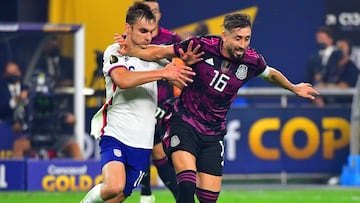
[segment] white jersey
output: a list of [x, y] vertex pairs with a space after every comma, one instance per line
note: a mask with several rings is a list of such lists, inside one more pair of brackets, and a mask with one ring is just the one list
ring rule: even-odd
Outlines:
[[128, 146], [147, 149], [152, 149], [153, 145], [154, 131], [156, 121], [155, 117], [155, 113], [157, 105], [157, 83], [156, 81], [143, 84], [132, 88], [122, 89], [114, 84], [110, 76], [110, 72], [116, 68], [126, 68], [131, 71], [147, 71], [161, 68], [164, 66], [157, 63], [145, 61], [135, 57], [123, 56], [118, 53], [119, 45], [117, 44], [113, 44], [108, 46], [104, 53], [103, 71], [106, 85], [106, 102], [102, 108], [95, 114], [91, 122], [91, 134], [97, 138], [98, 138], [102, 135], [112, 136]]

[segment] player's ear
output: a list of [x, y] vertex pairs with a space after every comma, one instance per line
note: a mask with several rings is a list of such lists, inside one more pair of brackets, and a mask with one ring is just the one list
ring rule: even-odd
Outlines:
[[131, 31], [131, 25], [127, 23], [125, 25], [125, 31], [126, 33], [130, 33]]
[[221, 35], [222, 36], [222, 40], [225, 41], [226, 41], [226, 32], [224, 30]]

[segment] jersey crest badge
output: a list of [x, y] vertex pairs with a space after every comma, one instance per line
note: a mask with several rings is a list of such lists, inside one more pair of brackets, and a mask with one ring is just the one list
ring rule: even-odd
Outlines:
[[171, 137], [170, 145], [171, 147], [175, 147], [179, 145], [180, 144], [180, 140], [178, 136], [176, 135], [175, 135]]
[[116, 157], [121, 157], [122, 155], [122, 154], [121, 150], [117, 149], [113, 149], [113, 152]]
[[110, 64], [113, 64], [119, 61], [118, 59], [119, 58], [113, 55], [111, 55], [110, 58]]
[[235, 74], [236, 76], [239, 80], [243, 80], [247, 77], [248, 67], [246, 65], [242, 64], [240, 65], [239, 66]]
[[230, 70], [230, 65], [231, 65], [229, 61], [223, 60], [221, 64], [221, 71], [224, 73], [228, 72], [229, 68]]

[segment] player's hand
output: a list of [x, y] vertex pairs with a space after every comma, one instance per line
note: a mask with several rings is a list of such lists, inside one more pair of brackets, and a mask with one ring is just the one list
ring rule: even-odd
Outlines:
[[315, 99], [315, 96], [319, 95], [319, 92], [313, 88], [311, 84], [309, 83], [301, 83], [294, 85], [294, 87], [293, 92], [297, 95], [301, 97], [306, 98], [313, 100]]
[[115, 33], [114, 36], [114, 41], [119, 44], [120, 48], [118, 51], [121, 55], [131, 55], [132, 53], [135, 49], [136, 48], [129, 43], [128, 42], [123, 35], [121, 35], [117, 33]]
[[164, 73], [164, 77], [165, 79], [175, 83], [178, 82], [183, 86], [187, 86], [187, 82], [193, 82], [192, 78], [195, 74], [195, 72], [193, 72], [191, 67], [187, 66], [181, 66], [177, 65], [173, 62], [171, 63], [170, 63], [163, 69]]
[[181, 48], [179, 48], [179, 51], [181, 59], [188, 65], [191, 65], [203, 60], [202, 56], [204, 55], [204, 52], [199, 52], [201, 45], [197, 45], [197, 46], [193, 48], [193, 42], [191, 39], [188, 45], [187, 51], [185, 53], [184, 50]]

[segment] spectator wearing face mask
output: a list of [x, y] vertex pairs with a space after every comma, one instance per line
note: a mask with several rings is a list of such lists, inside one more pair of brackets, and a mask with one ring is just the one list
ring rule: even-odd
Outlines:
[[61, 41], [58, 36], [54, 36], [48, 40], [43, 49], [43, 55], [40, 59], [36, 67], [37, 71], [41, 71], [46, 73], [49, 77], [53, 78], [56, 87], [63, 86], [73, 86], [74, 74], [73, 75], [74, 69], [74, 63], [72, 58], [65, 56], [61, 54]]
[[[47, 134], [52, 135], [56, 134], [56, 137], [52, 147], [57, 151], [66, 151], [66, 157], [70, 157], [78, 160], [83, 159], [83, 156], [74, 134], [74, 128], [76, 121], [74, 114], [74, 101], [73, 94], [69, 93], [57, 94], [55, 92], [51, 92], [53, 99], [56, 112], [52, 122], [55, 127], [52, 128], [56, 133], [48, 130], [37, 130], [35, 134]], [[60, 36], [51, 36], [47, 41], [43, 49], [43, 54], [36, 66], [36, 73], [44, 73], [46, 78], [50, 78], [51, 84], [50, 86], [54, 86], [55, 90], [62, 87], [73, 87], [74, 83], [74, 60], [71, 58], [61, 54], [62, 42]]]
[[338, 63], [342, 56], [342, 52], [338, 50], [334, 44], [334, 40], [333, 33], [331, 29], [327, 27], [321, 27], [316, 31], [315, 38], [317, 45], [318, 51], [314, 54], [309, 57], [306, 70], [307, 70], [307, 76], [306, 80], [314, 84], [324, 83], [328, 82], [330, 71], [337, 67]]
[[[331, 29], [327, 27], [319, 27], [315, 34], [315, 38], [318, 48], [317, 52], [309, 57], [306, 68], [307, 75], [306, 76], [306, 81], [312, 83], [316, 87], [322, 87], [331, 80], [331, 76], [332, 72], [336, 69], [342, 56], [342, 52], [336, 48], [334, 44], [334, 40], [333, 33]], [[323, 100], [315, 99], [314, 102], [317, 106], [324, 106]]]
[[[348, 88], [355, 87], [359, 74], [359, 70], [351, 59], [352, 46], [349, 40], [345, 39], [341, 39], [336, 42], [336, 46], [337, 50], [341, 51], [342, 56], [338, 62], [337, 66], [330, 70], [326, 82], [321, 83], [321, 87], [332, 88]], [[339, 97], [333, 96], [321, 97], [316, 98], [323, 104], [331, 104], [350, 105], [352, 102], [352, 96], [346, 97], [345, 96]]]
[[21, 72], [18, 66], [15, 62], [8, 62], [5, 67], [3, 75], [3, 80], [1, 80], [0, 91], [0, 98], [1, 96], [0, 105], [0, 120], [5, 121], [14, 121], [14, 114], [19, 104], [26, 102], [28, 93], [27, 88], [21, 84]]
[[25, 108], [28, 102], [28, 88], [21, 84], [21, 71], [17, 63], [13, 62], [8, 62], [5, 67], [2, 77], [4, 77], [0, 81], [0, 121], [5, 128], [11, 129], [12, 135], [5, 135], [8, 136], [13, 136], [2, 140], [2, 144], [0, 147], [6, 147], [5, 144], [13, 145], [13, 157], [18, 157], [19, 153], [30, 149], [30, 143], [23, 134], [26, 129]]

